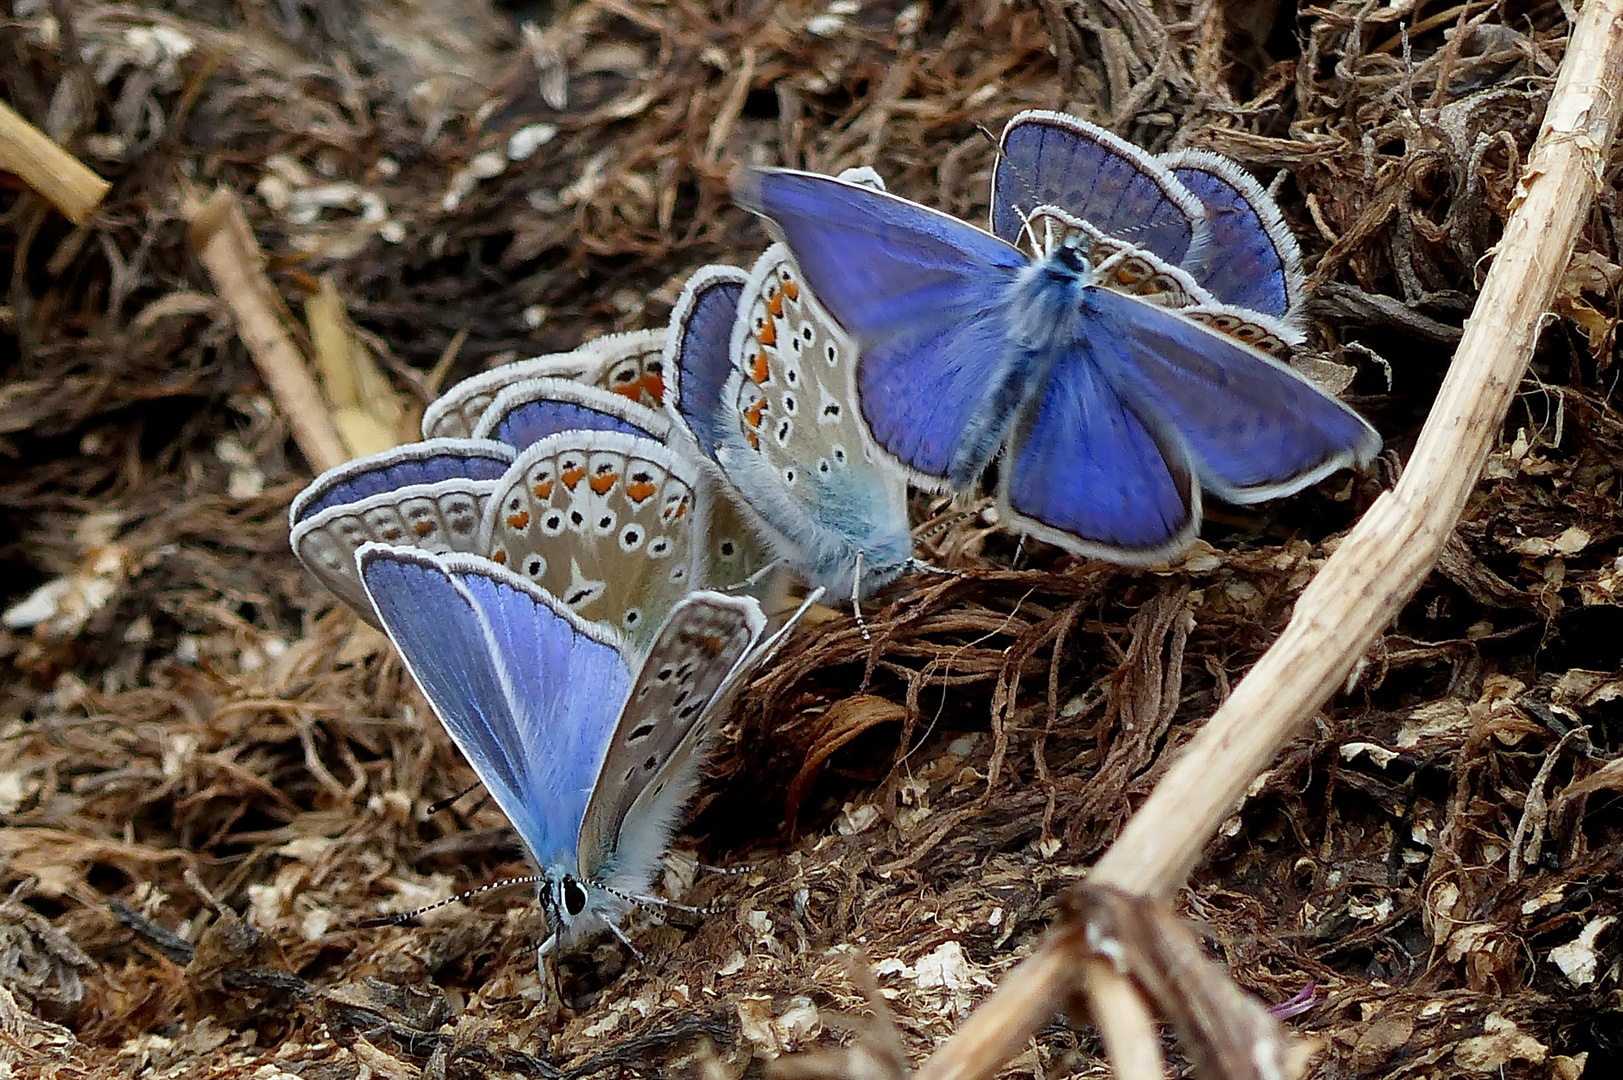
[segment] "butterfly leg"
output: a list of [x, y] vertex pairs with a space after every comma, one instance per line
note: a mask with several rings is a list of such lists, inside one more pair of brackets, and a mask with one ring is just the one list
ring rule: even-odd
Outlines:
[[614, 923], [610, 922], [606, 924], [611, 932], [620, 942], [636, 959], [641, 964], [646, 964], [646, 957], [636, 948], [625, 934]]
[[927, 573], [959, 579], [965, 578], [964, 572], [948, 568], [938, 567], [930, 563], [914, 558], [909, 558], [907, 565], [907, 570], [912, 572]]
[[783, 560], [776, 559], [757, 570], [741, 581], [725, 587], [722, 591], [728, 594], [733, 594], [750, 590], [774, 574], [784, 566]]
[[564, 1001], [564, 997], [560, 971], [556, 959], [558, 936], [554, 932], [537, 947], [537, 957], [538, 975], [544, 991], [550, 989], [561, 1008]]

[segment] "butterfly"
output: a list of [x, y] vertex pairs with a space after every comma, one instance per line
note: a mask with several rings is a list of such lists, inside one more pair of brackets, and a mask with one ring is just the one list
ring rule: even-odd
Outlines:
[[690, 277], [672, 314], [664, 366], [667, 410], [717, 474], [739, 493], [767, 547], [807, 583], [856, 600], [899, 576], [912, 562], [904, 474], [876, 450], [854, 410], [853, 344], [806, 289], [785, 247], [774, 244], [747, 274], [732, 267], [707, 267]]
[[441, 722], [520, 835], [540, 878], [540, 898], [552, 932], [538, 949], [542, 956], [606, 928], [631, 947], [617, 925], [633, 904], [660, 902], [647, 896], [679, 813], [695, 786], [707, 738], [747, 677], [782, 637], [762, 643], [765, 619], [755, 600], [705, 591], [691, 593], [673, 607], [650, 642], [639, 647], [609, 626], [581, 618], [554, 596], [486, 558], [367, 543], [358, 552], [359, 575], [385, 629]]
[[775, 560], [752, 534], [745, 511], [727, 483], [708, 470], [697, 468], [697, 450], [675, 430], [667, 414], [594, 385], [556, 378], [529, 378], [506, 387], [488, 404], [473, 427], [476, 437], [502, 441], [522, 452], [539, 439], [569, 431], [598, 430], [634, 434], [666, 444], [672, 456], [694, 467], [682, 469], [683, 481], [692, 487], [692, 513], [683, 524], [695, 531], [694, 545], [701, 557], [690, 587], [728, 588], [757, 578]]
[[993, 181], [991, 225], [993, 233], [1014, 244], [1031, 235], [1042, 237], [1045, 251], [1078, 236], [1099, 280], [1109, 288], [1180, 310], [1181, 314], [1272, 355], [1286, 357], [1305, 340], [1298, 323], [1302, 281], [1299, 249], [1272, 197], [1232, 161], [1210, 152], [1183, 149], [1155, 157], [1097, 126], [1069, 115], [1030, 110], [1015, 117], [1005, 129]]
[[423, 438], [470, 436], [484, 411], [504, 389], [524, 381], [539, 378], [565, 379], [596, 386], [644, 406], [658, 407], [665, 391], [662, 369], [665, 334], [663, 328], [605, 335], [566, 353], [551, 354], [501, 366], [459, 382], [428, 406], [422, 419]]
[[[1078, 553], [1136, 566], [1160, 561], [1184, 549], [1199, 526], [1202, 487], [1231, 502], [1248, 503], [1289, 494], [1346, 465], [1366, 462], [1379, 450], [1380, 438], [1359, 415], [1268, 355], [1179, 311], [1107, 286], [1080, 237], [1070, 236], [1030, 257], [1006, 240], [916, 203], [825, 176], [787, 170], [753, 170], [738, 176], [734, 197], [764, 218], [786, 242], [812, 293], [857, 344], [856, 399], [872, 437], [923, 488], [968, 490], [1001, 450], [997, 502], [1016, 528]], [[1169, 255], [1200, 259], [1211, 230], [1193, 196], [1172, 200], [1162, 177], [1128, 179], [1136, 218]]]
[[321, 583], [369, 622], [378, 623], [358, 576], [354, 553], [368, 541], [413, 545], [431, 551], [479, 551], [481, 523], [497, 482], [513, 464], [512, 448], [489, 440], [435, 439], [403, 446], [345, 463], [321, 474], [296, 497], [290, 507], [291, 546], [301, 561]]

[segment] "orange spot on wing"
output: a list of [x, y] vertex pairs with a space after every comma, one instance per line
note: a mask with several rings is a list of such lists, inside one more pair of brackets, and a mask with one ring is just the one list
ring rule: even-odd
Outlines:
[[633, 381], [628, 383], [623, 383], [612, 388], [613, 392], [634, 401], [638, 399], [642, 392], [642, 385], [640, 381]]
[[769, 377], [769, 369], [766, 353], [763, 351], [758, 353], [752, 364], [751, 371], [751, 378], [758, 385], [765, 384]]
[[530, 514], [526, 511], [521, 511], [508, 515], [505, 520], [507, 525], [518, 530], [522, 530], [526, 528], [530, 521]]
[[720, 637], [716, 635], [706, 635], [701, 639], [704, 649], [713, 657], [719, 655], [723, 649], [725, 644], [724, 640]]
[[434, 532], [436, 528], [436, 524], [431, 521], [420, 521], [415, 524], [415, 532], [420, 537], [424, 537], [429, 535]]
[[619, 473], [611, 471], [606, 471], [593, 476], [589, 481], [589, 486], [594, 493], [601, 495], [608, 493], [618, 481]]
[[758, 332], [757, 337], [761, 344], [770, 346], [776, 344], [776, 327], [775, 322], [767, 320]]
[[640, 482], [634, 481], [627, 485], [627, 495], [635, 503], [640, 503], [655, 494], [658, 485], [644, 481]]
[[767, 303], [767, 309], [774, 318], [778, 318], [782, 316], [784, 307], [784, 295], [782, 291], [774, 289], [769, 295]]
[[783, 292], [789, 300], [798, 300], [800, 290], [797, 282], [792, 279], [786, 279], [783, 284]]
[[745, 409], [743, 415], [746, 422], [753, 428], [758, 428], [762, 421], [762, 416], [766, 408], [767, 402], [763, 398]]
[[566, 487], [572, 490], [577, 486], [579, 482], [586, 474], [587, 470], [583, 465], [565, 469], [561, 472], [560, 477]]
[[643, 392], [657, 402], [663, 402], [665, 390], [665, 382], [661, 373], [652, 373], [645, 376], [642, 382]]
[[553, 488], [553, 481], [549, 479], [535, 484], [532, 489], [536, 497], [544, 500], [550, 498]]
[[759, 435], [755, 430], [746, 431], [746, 437], [752, 449], [759, 450]]
[[492, 556], [493, 561], [499, 565], [505, 565], [507, 562], [507, 554], [504, 549], [498, 549]]

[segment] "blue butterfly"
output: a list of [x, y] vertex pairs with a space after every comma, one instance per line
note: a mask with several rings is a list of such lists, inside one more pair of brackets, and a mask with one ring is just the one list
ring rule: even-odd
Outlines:
[[[968, 490], [1001, 449], [999, 508], [1018, 528], [1073, 551], [1135, 566], [1160, 561], [1185, 548], [1199, 526], [1201, 487], [1231, 502], [1250, 503], [1291, 493], [1349, 464], [1366, 462], [1379, 450], [1380, 438], [1360, 416], [1270, 356], [1179, 312], [1105, 286], [1078, 238], [1068, 238], [1032, 260], [1009, 242], [919, 204], [829, 177], [787, 170], [744, 172], [734, 186], [739, 203], [767, 218], [786, 242], [810, 290], [859, 346], [855, 392], [872, 437], [923, 487]], [[1201, 259], [1206, 227], [1191, 195], [1187, 205], [1145, 213], [1146, 228], [1174, 255], [1177, 243], [1160, 238], [1181, 228], [1190, 236], [1182, 257]]]
[[911, 563], [912, 538], [907, 513], [905, 477], [873, 444], [852, 407], [855, 351], [849, 339], [804, 289], [787, 251], [780, 244], [768, 249], [749, 274], [730, 267], [706, 267], [690, 278], [672, 314], [665, 363], [667, 409], [719, 477], [737, 492], [764, 544], [807, 583], [856, 600], [899, 576]]
[[629, 906], [656, 900], [647, 896], [679, 813], [694, 788], [707, 739], [746, 678], [774, 647], [781, 634], [763, 644], [764, 618], [755, 600], [697, 591], [675, 605], [647, 647], [634, 646], [612, 628], [582, 619], [555, 597], [484, 558], [367, 543], [356, 556], [364, 588], [407, 667], [457, 745], [520, 835], [541, 880], [540, 898], [552, 930], [539, 953], [572, 945], [597, 929], [608, 929], [630, 947], [617, 925]]

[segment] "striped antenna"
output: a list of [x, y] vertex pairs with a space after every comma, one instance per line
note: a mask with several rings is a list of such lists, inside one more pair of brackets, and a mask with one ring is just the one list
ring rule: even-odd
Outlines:
[[538, 874], [514, 878], [505, 879], [470, 889], [446, 899], [399, 914], [363, 919], [356, 925], [360, 928], [373, 928], [407, 923], [427, 913], [454, 903], [463, 902], [484, 893], [513, 886], [542, 884], [548, 879]]

